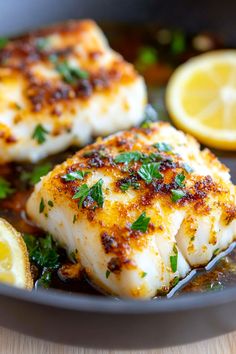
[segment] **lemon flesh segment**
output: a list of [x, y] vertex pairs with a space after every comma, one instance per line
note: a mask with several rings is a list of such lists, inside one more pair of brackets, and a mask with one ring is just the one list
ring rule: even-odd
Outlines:
[[227, 150], [236, 150], [236, 50], [222, 50], [200, 55], [190, 60], [178, 68], [172, 76], [168, 84], [166, 94], [166, 102], [169, 113], [176, 126], [193, 135], [206, 145]]
[[23, 288], [31, 289], [33, 285], [30, 269], [30, 265], [27, 251], [26, 246], [20, 234], [7, 222], [3, 219], [0, 218], [0, 282], [12, 285]]

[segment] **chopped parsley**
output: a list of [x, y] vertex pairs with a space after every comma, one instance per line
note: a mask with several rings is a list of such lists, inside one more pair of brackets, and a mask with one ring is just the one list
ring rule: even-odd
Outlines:
[[45, 208], [45, 203], [43, 198], [42, 197], [40, 202], [39, 209], [39, 213], [43, 213], [43, 212]]
[[25, 171], [21, 174], [21, 180], [27, 182], [31, 185], [34, 185], [40, 181], [41, 177], [45, 176], [52, 168], [52, 164], [50, 163], [46, 163], [44, 164], [39, 166], [35, 166], [31, 172]]
[[40, 124], [38, 124], [35, 129], [33, 133], [32, 138], [35, 139], [38, 143], [39, 144], [43, 144], [46, 140], [46, 136], [49, 132]]
[[171, 152], [173, 149], [171, 145], [164, 142], [160, 142], [153, 145], [153, 146], [157, 148], [159, 150], [157, 151], [164, 152]]
[[4, 199], [11, 195], [14, 191], [13, 187], [12, 189], [10, 183], [5, 179], [2, 177], [0, 177], [0, 199]]
[[175, 276], [171, 283], [172, 288], [173, 287], [176, 286], [179, 282], [180, 278], [177, 276]]
[[56, 69], [61, 76], [63, 80], [69, 84], [74, 84], [80, 79], [88, 79], [88, 72], [85, 71], [77, 67], [72, 66], [72, 65], [65, 61], [66, 62], [56, 63]]
[[220, 249], [218, 248], [214, 250], [213, 255], [213, 256], [217, 256], [220, 252]]
[[127, 163], [127, 164], [133, 161], [136, 162], [140, 160], [143, 156], [143, 154], [138, 151], [133, 151], [129, 152], [125, 152], [120, 154], [115, 157], [115, 162], [118, 163]]
[[49, 200], [48, 203], [49, 206], [51, 207], [55, 206], [54, 205], [53, 201]]
[[59, 259], [60, 257], [57, 246], [56, 245], [53, 240], [51, 235], [47, 233], [46, 237], [38, 237], [31, 235], [25, 234], [23, 237], [28, 249], [30, 260], [36, 265], [42, 268], [48, 268], [55, 269], [59, 267], [60, 263]]
[[180, 187], [184, 187], [184, 183], [183, 183], [185, 179], [185, 175], [182, 173], [178, 173], [180, 174], [176, 175], [175, 179], [175, 183]]
[[140, 48], [139, 51], [136, 63], [137, 63], [137, 65], [140, 69], [144, 69], [154, 64], [158, 61], [158, 56], [157, 51], [154, 47], [148, 46], [144, 46]]
[[2, 49], [7, 45], [9, 41], [8, 38], [4, 37], [0, 37], [0, 49]]
[[140, 188], [140, 183], [136, 181], [131, 178], [129, 180], [125, 181], [120, 184], [120, 188], [123, 192], [127, 191], [130, 187], [133, 187], [133, 189], [137, 189], [136, 190]]
[[73, 197], [73, 199], [79, 199], [79, 207], [82, 207], [83, 203], [88, 196], [89, 196], [96, 202], [99, 207], [102, 207], [104, 202], [104, 199], [102, 190], [103, 180], [101, 179], [96, 183], [90, 188], [89, 188], [87, 184], [84, 184], [77, 188], [77, 190]]
[[153, 163], [143, 164], [141, 167], [138, 172], [138, 175], [148, 184], [150, 184], [156, 177], [156, 179], [160, 179], [163, 177], [161, 173], [160, 173], [158, 169], [160, 165], [160, 163], [152, 162]]
[[38, 280], [36, 284], [37, 287], [41, 287], [46, 289], [50, 287], [50, 284], [52, 280], [52, 275], [51, 271], [46, 271], [48, 270], [44, 271], [42, 275]]
[[146, 272], [142, 272], [141, 278], [143, 278], [147, 276], [147, 273]]
[[106, 274], [106, 279], [108, 279], [111, 273], [111, 271], [109, 270], [107, 270], [105, 276]]
[[61, 178], [65, 180], [66, 182], [78, 180], [83, 180], [86, 175], [90, 173], [89, 171], [73, 171], [67, 174], [62, 176]]
[[136, 231], [140, 231], [144, 233], [147, 231], [150, 220], [150, 219], [151, 218], [146, 216], [146, 212], [143, 212], [138, 218], [131, 226], [131, 229]]
[[185, 192], [179, 189], [172, 189], [171, 191], [172, 197], [172, 201], [175, 202], [176, 202], [183, 198], [186, 194]]
[[81, 207], [82, 206], [84, 201], [87, 197], [89, 194], [90, 189], [89, 188], [87, 184], [84, 184], [79, 187], [78, 187], [76, 192], [73, 197], [73, 199], [79, 199], [79, 207]]
[[171, 255], [170, 258], [170, 263], [172, 271], [175, 272], [177, 271], [178, 255], [178, 251], [176, 245], [173, 246], [173, 251], [174, 255]]
[[73, 218], [73, 223], [74, 225], [77, 220], [77, 215], [74, 215]]
[[172, 36], [171, 47], [171, 52], [176, 55], [176, 54], [180, 54], [184, 52], [186, 48], [186, 39], [184, 33], [180, 31], [175, 31]]

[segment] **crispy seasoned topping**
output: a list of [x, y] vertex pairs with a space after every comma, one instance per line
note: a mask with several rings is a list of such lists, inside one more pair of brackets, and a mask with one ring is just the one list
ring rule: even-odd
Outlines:
[[[31, 104], [31, 108], [33, 112], [39, 112], [44, 108], [58, 103], [70, 101], [76, 98], [84, 100], [88, 99], [94, 92], [100, 92], [109, 88], [119, 81], [128, 82], [134, 78], [136, 74], [131, 67], [126, 65], [121, 57], [116, 56], [109, 66], [105, 67], [101, 65], [101, 58], [104, 54], [104, 44], [101, 39], [95, 38], [92, 33], [95, 25], [92, 21], [72, 21], [61, 24], [37, 31], [28, 35], [23, 36], [10, 41], [5, 38], [0, 38], [0, 69], [13, 73], [20, 73], [25, 82], [25, 89], [26, 97]], [[86, 39], [91, 32], [91, 37], [89, 41]]]

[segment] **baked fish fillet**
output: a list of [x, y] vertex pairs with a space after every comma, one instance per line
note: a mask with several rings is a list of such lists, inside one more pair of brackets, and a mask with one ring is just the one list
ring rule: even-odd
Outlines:
[[15, 40], [9, 41], [0, 51], [0, 162], [28, 160], [34, 162], [49, 155], [63, 150], [72, 144], [81, 146], [90, 142], [92, 136], [104, 136], [121, 129], [125, 129], [137, 124], [141, 121], [146, 103], [146, 89], [143, 79], [135, 71], [132, 65], [124, 61], [122, 57], [110, 48], [104, 35], [96, 24], [88, 19], [83, 21], [73, 21], [38, 31]]
[[36, 224], [52, 234], [56, 241], [66, 248], [69, 254], [75, 252], [92, 283], [108, 292], [122, 297], [141, 298], [151, 298], [160, 292], [168, 290], [189, 272], [191, 268], [207, 264], [216, 253], [227, 248], [236, 236], [236, 201], [235, 186], [231, 183], [228, 169], [207, 149], [202, 151], [195, 139], [175, 129], [166, 123], [155, 123], [146, 128], [135, 128], [130, 131], [122, 132], [88, 146], [57, 167], [38, 183], [27, 204], [28, 215]]

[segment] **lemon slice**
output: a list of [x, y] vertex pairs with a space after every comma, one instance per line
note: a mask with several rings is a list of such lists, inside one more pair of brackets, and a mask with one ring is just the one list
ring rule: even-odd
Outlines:
[[26, 246], [20, 234], [7, 222], [3, 219], [0, 218], [0, 281], [8, 284], [23, 288], [31, 289], [33, 285], [30, 269], [30, 265]]
[[193, 135], [201, 142], [212, 147], [227, 150], [236, 150], [236, 50], [221, 50], [200, 55], [188, 61], [177, 69], [172, 76], [167, 87], [166, 98], [166, 102], [169, 113], [176, 126]]

